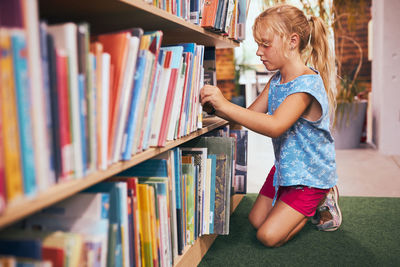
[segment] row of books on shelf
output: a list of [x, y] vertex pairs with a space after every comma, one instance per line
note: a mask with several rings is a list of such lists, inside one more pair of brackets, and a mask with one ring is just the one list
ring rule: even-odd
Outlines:
[[174, 0], [170, 1], [160, 0], [145, 0], [145, 2], [167, 11], [175, 15], [200, 26], [209, 29], [227, 36], [231, 39], [241, 41], [245, 39], [245, 28], [248, 4], [251, 1], [241, 0]]
[[247, 143], [247, 131], [243, 130], [230, 131], [232, 137], [210, 136], [199, 138], [164, 153], [131, 168], [101, 183], [95, 185], [65, 200], [43, 210], [0, 232], [0, 260], [18, 262], [20, 258], [33, 261], [41, 261], [53, 266], [172, 266], [181, 254], [201, 236], [212, 234], [229, 234], [230, 199], [231, 195], [245, 189], [232, 187], [232, 181], [239, 168], [242, 181], [246, 175], [246, 165], [236, 165], [239, 154], [246, 155]]
[[165, 146], [166, 142], [186, 135], [202, 127], [202, 110], [199, 99], [199, 91], [203, 84], [203, 66], [204, 46], [188, 43], [162, 47], [162, 31], [143, 32], [140, 27], [91, 37], [88, 23], [66, 23], [51, 25], [38, 20], [36, 0], [0, 1], [1, 13], [21, 14], [12, 19], [0, 18], [0, 195], [0, 213], [8, 203], [20, 200], [22, 196], [32, 197], [56, 183], [81, 178], [96, 170], [106, 170], [110, 164], [123, 160], [129, 160], [133, 155], [151, 147]]

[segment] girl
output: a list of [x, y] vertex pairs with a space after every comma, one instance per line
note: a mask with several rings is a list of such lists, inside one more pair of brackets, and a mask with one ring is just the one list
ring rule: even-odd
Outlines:
[[[334, 144], [330, 131], [330, 118], [335, 106], [335, 95], [332, 87], [333, 65], [327, 38], [327, 30], [322, 19], [315, 17], [307, 18], [301, 10], [291, 5], [280, 5], [266, 10], [257, 17], [253, 26], [253, 36], [258, 45], [257, 54], [266, 68], [271, 71], [277, 71], [251, 106], [246, 109], [227, 101], [217, 87], [208, 85], [204, 86], [201, 91], [201, 102], [205, 111], [242, 125], [249, 129], [272, 138], [275, 157], [275, 163], [268, 176], [249, 215], [250, 222], [257, 230], [257, 238], [265, 245], [271, 247], [281, 246], [302, 229], [310, 217], [314, 216], [312, 221], [317, 224], [318, 229], [329, 231], [336, 230], [341, 224], [341, 214], [338, 205], [338, 192], [336, 186], [337, 179]], [[307, 67], [308, 62], [315, 68]]]

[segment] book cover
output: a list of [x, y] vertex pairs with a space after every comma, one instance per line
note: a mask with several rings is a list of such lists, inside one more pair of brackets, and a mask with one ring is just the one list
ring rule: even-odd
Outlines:
[[[232, 174], [232, 165], [234, 153], [234, 138], [228, 137], [206, 137], [202, 136], [202, 137], [194, 139], [182, 145], [185, 147], [207, 147], [208, 154], [222, 154], [226, 156], [226, 167], [224, 173], [225, 176], [223, 180], [225, 184], [224, 185], [224, 191], [225, 195], [224, 200], [225, 209], [223, 210], [225, 218], [224, 222], [224, 227], [222, 232], [214, 232], [220, 234], [229, 234], [230, 205], [231, 188]], [[217, 185], [217, 180], [215, 187], [223, 185]], [[216, 216], [214, 212], [214, 218]]]
[[69, 104], [70, 100], [68, 96], [68, 60], [67, 56], [63, 50], [56, 50], [56, 62], [57, 84], [58, 110], [59, 117], [60, 133], [61, 166], [61, 171], [62, 173], [60, 179], [62, 181], [66, 181], [72, 179], [74, 170], [73, 152], [74, 153], [71, 134]]
[[150, 220], [151, 222], [150, 213], [150, 199], [149, 186], [145, 184], [138, 184], [138, 192], [139, 196], [138, 201], [138, 205], [140, 221], [140, 236], [141, 244], [142, 266], [153, 266], [153, 260], [151, 232], [151, 227]]
[[62, 175], [62, 159], [61, 152], [60, 131], [60, 127], [58, 105], [57, 78], [57, 74], [56, 53], [52, 36], [47, 31], [47, 24], [44, 22], [40, 22], [40, 37], [43, 73], [43, 83], [48, 85], [45, 86], [47, 98], [46, 98], [47, 116], [51, 116], [48, 120], [48, 129], [50, 129], [49, 135], [50, 144], [52, 148], [50, 152], [51, 161], [50, 162], [53, 166], [55, 178], [57, 183]]
[[32, 196], [36, 193], [37, 189], [34, 160], [34, 148], [32, 132], [33, 128], [31, 117], [32, 107], [31, 90], [29, 83], [26, 44], [26, 40], [25, 31], [15, 29], [10, 31], [11, 37], [11, 44], [14, 72], [15, 87], [16, 93], [15, 93], [17, 108], [17, 115], [19, 127], [19, 132], [21, 152], [21, 159], [23, 182], [24, 190], [24, 194], [28, 196]]
[[[22, 4], [23, 18], [23, 25], [26, 34], [28, 66], [33, 110], [32, 108], [33, 134], [34, 140], [35, 166], [38, 189], [40, 191], [45, 190], [56, 182], [54, 171], [50, 165], [51, 160], [51, 145], [49, 142], [49, 126], [48, 121], [49, 117], [46, 113], [46, 109], [45, 92], [43, 88], [42, 71], [40, 45], [38, 1], [34, 0], [23, 0], [19, 2]], [[11, 1], [15, 3], [19, 1]]]
[[185, 223], [186, 225], [185, 229], [186, 239], [186, 245], [192, 245], [195, 240], [195, 221], [196, 205], [195, 201], [196, 197], [195, 172], [195, 166], [193, 162], [193, 158], [190, 156], [183, 156], [181, 157], [182, 161], [182, 174], [185, 178], [185, 207], [184, 211], [186, 219]]
[[97, 160], [96, 169], [101, 169], [104, 165], [102, 157], [102, 150], [104, 149], [102, 146], [102, 120], [103, 116], [102, 111], [102, 78], [102, 67], [103, 63], [102, 61], [103, 51], [103, 47], [101, 43], [95, 41], [90, 43], [90, 53], [94, 55], [93, 65], [92, 69], [94, 78], [93, 83], [95, 98], [95, 136], [96, 158]]
[[177, 80], [175, 97], [172, 110], [170, 126], [169, 125], [167, 140], [174, 140], [177, 136], [177, 130], [178, 128], [180, 115], [182, 99], [183, 98], [184, 90], [185, 75], [187, 67], [186, 60], [186, 54], [182, 52], [182, 55], [180, 67]]
[[248, 130], [231, 130], [229, 134], [236, 136], [236, 150], [235, 171], [235, 175], [233, 179], [233, 185], [234, 193], [246, 194], [247, 190], [247, 165], [248, 151], [247, 153], [248, 145]]
[[204, 213], [205, 205], [204, 200], [206, 188], [205, 186], [206, 178], [207, 154], [207, 148], [199, 148], [181, 147], [182, 156], [191, 156], [193, 159], [193, 163], [198, 169], [198, 177], [196, 187], [197, 190], [196, 195], [196, 214], [197, 214], [199, 229], [198, 227], [197, 231], [201, 236], [205, 231], [206, 224], [204, 222]]
[[56, 49], [60, 49], [64, 50], [68, 58], [68, 85], [69, 105], [70, 119], [71, 125], [70, 127], [72, 135], [72, 142], [74, 169], [74, 178], [81, 178], [83, 175], [82, 141], [82, 135], [79, 110], [79, 86], [78, 73], [77, 30], [77, 25], [73, 23], [65, 23], [63, 24], [53, 25], [48, 27], [48, 31], [54, 38]]
[[214, 221], [215, 201], [215, 195], [216, 171], [216, 157], [218, 157], [214, 154], [209, 154], [207, 158], [211, 160], [211, 164], [210, 183], [210, 204], [209, 211], [210, 209], [209, 224], [209, 233], [212, 234], [214, 233]]
[[204, 1], [203, 11], [202, 15], [201, 26], [205, 28], [213, 28], [215, 23], [216, 16], [218, 8], [218, 4], [220, 0], [212, 0], [208, 1]]
[[[142, 47], [139, 51], [138, 57], [136, 65], [136, 71], [134, 76], [134, 80], [131, 97], [127, 123], [126, 123], [122, 148], [122, 160], [129, 160], [134, 152], [135, 136], [137, 136], [139, 131], [137, 126], [139, 119], [139, 112], [141, 108], [142, 99], [144, 99], [144, 91], [147, 89], [142, 85], [145, 79], [146, 67], [146, 52]], [[143, 36], [141, 42], [141, 48], [142, 46], [142, 42], [146, 42], [148, 38]]]
[[102, 85], [101, 90], [101, 119], [102, 119], [100, 132], [101, 130], [101, 169], [105, 170], [108, 165], [108, 143], [109, 137], [108, 133], [109, 125], [109, 100], [111, 81], [112, 73], [111, 58], [110, 54], [106, 53], [102, 53], [102, 59], [101, 63], [102, 75], [101, 74], [102, 79], [101, 81]]
[[155, 77], [156, 73], [157, 60], [161, 45], [163, 35], [162, 31], [154, 31], [146, 33], [150, 36], [150, 40], [148, 50], [151, 54], [151, 73], [148, 85], [149, 87], [148, 93], [145, 99], [145, 106], [143, 112], [143, 119], [141, 123], [140, 122], [140, 127], [141, 131], [137, 146], [137, 151], [143, 151], [143, 142], [145, 131], [145, 126], [148, 120], [150, 100], [152, 90], [156, 81]]
[[11, 38], [8, 30], [2, 28], [0, 31], [0, 47], [1, 53], [0, 61], [1, 75], [0, 80], [1, 84], [0, 89], [0, 97], [3, 134], [4, 148], [4, 166], [6, 182], [6, 191], [7, 201], [11, 201], [22, 196], [23, 192], [23, 182], [21, 162], [18, 121], [17, 114], [15, 88], [12, 57], [11, 42]]
[[171, 63], [171, 78], [169, 82], [167, 96], [163, 114], [162, 121], [160, 128], [160, 133], [157, 145], [163, 147], [161, 146], [165, 146], [167, 138], [167, 134], [168, 134], [173, 115], [173, 106], [175, 102], [177, 91], [181, 91], [177, 89], [179, 77], [179, 72], [182, 64], [182, 60], [183, 47], [179, 46], [173, 47], [165, 47], [164, 49], [172, 52]]
[[113, 74], [114, 80], [110, 86], [109, 103], [109, 107], [110, 111], [109, 116], [109, 130], [108, 157], [109, 161], [112, 161], [115, 143], [115, 130], [117, 126], [118, 112], [119, 107], [121, 99], [121, 92], [123, 84], [124, 78], [125, 69], [127, 62], [127, 57], [129, 49], [129, 41], [132, 34], [128, 31], [121, 31], [121, 32], [105, 34], [97, 36], [96, 40], [103, 44], [104, 52], [110, 54], [111, 60], [111, 64], [113, 67]]
[[134, 35], [131, 36], [128, 45], [127, 61], [124, 72], [124, 77], [122, 85], [120, 98], [119, 105], [117, 112], [118, 116], [116, 121], [117, 125], [115, 129], [115, 142], [113, 154], [113, 158], [112, 162], [115, 162], [121, 159], [122, 144], [124, 132], [127, 121], [128, 116], [129, 106], [132, 94], [132, 88], [134, 80], [134, 74], [136, 70], [136, 63], [138, 56], [139, 47], [141, 35], [141, 29], [131, 30], [137, 32], [136, 36]]
[[164, 51], [160, 50], [157, 61], [156, 71], [155, 78], [154, 76], [155, 81], [153, 85], [154, 87], [151, 91], [150, 103], [149, 104], [148, 118], [147, 122], [145, 126], [145, 135], [143, 139], [143, 149], [146, 149], [150, 146], [154, 146], [157, 124], [161, 123], [158, 119], [161, 107], [162, 100], [163, 102], [165, 89], [166, 79], [170, 79], [166, 72], [165, 66], [165, 62], [167, 59], [167, 55]]

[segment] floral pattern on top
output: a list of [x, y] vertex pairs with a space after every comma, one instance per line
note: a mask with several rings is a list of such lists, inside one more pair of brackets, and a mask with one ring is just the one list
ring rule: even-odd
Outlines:
[[329, 103], [322, 79], [317, 71], [313, 69], [317, 74], [303, 75], [287, 83], [280, 84], [281, 78], [280, 71], [273, 76], [271, 80], [268, 98], [268, 114], [272, 115], [279, 106], [289, 95], [302, 92], [307, 93], [314, 97], [319, 103], [322, 108], [322, 116], [316, 121], [311, 121], [301, 117], [284, 133], [280, 136], [272, 139], [274, 150], [276, 171], [274, 177], [274, 187], [302, 185], [316, 188], [327, 189], [336, 185], [337, 181], [334, 141], [330, 132]]

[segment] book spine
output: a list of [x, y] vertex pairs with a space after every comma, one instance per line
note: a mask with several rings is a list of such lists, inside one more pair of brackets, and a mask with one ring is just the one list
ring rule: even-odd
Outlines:
[[0, 80], [1, 84], [0, 89], [1, 95], [0, 99], [2, 111], [2, 115], [4, 148], [4, 164], [6, 183], [6, 188], [7, 202], [12, 201], [22, 196], [23, 192], [22, 176], [20, 159], [21, 159], [20, 151], [19, 134], [17, 114], [16, 106], [15, 85], [13, 77], [13, 66], [10, 34], [8, 30], [4, 29], [0, 29], [0, 48], [2, 52], [2, 56], [0, 58], [1, 78]]
[[12, 30], [11, 37], [13, 56], [14, 75], [15, 83], [18, 120], [20, 133], [21, 156], [24, 191], [26, 195], [31, 196], [36, 193], [36, 182], [34, 160], [34, 151], [32, 134], [32, 126], [31, 115], [32, 107], [30, 89], [28, 77], [28, 70], [26, 54], [26, 37], [24, 31]]

